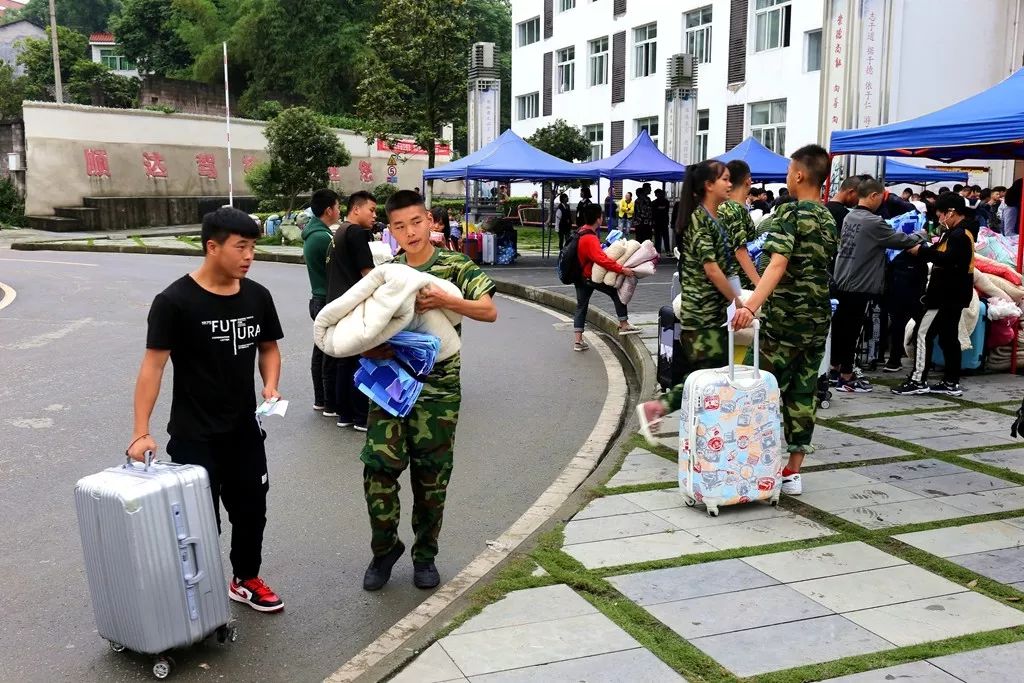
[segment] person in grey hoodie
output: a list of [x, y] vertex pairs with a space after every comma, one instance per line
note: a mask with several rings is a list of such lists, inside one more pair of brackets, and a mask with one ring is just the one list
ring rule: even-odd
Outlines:
[[858, 188], [859, 202], [846, 217], [835, 264], [834, 276], [835, 294], [838, 305], [832, 320], [832, 350], [831, 363], [833, 372], [838, 373], [836, 391], [852, 393], [865, 393], [873, 390], [869, 382], [853, 377], [853, 367], [856, 344], [869, 302], [883, 293], [885, 283], [886, 249], [915, 250], [924, 239], [919, 235], [908, 235], [893, 229], [883, 218], [876, 214], [885, 197], [885, 188], [878, 180], [870, 178], [862, 181]]

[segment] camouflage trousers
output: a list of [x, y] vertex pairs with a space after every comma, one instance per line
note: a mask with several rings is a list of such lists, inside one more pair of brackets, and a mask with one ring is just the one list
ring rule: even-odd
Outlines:
[[[820, 366], [824, 355], [825, 337], [817, 340], [804, 340], [797, 343], [777, 340], [762, 333], [761, 342], [761, 367], [773, 373], [779, 383], [784, 434], [790, 453], [811, 453], [813, 449], [811, 442], [815, 423], [816, 407], [815, 399]], [[744, 364], [753, 365], [753, 350], [749, 349]]]
[[[726, 328], [717, 327], [697, 330], [680, 330], [680, 347], [684, 354], [684, 365], [686, 377], [693, 372], [698, 370], [723, 367], [728, 364], [728, 334]], [[670, 412], [680, 409], [681, 405], [685, 380], [685, 375], [683, 380], [672, 388], [662, 396], [662, 401], [666, 403]]]
[[409, 468], [413, 498], [412, 525], [415, 537], [411, 555], [415, 562], [431, 562], [438, 553], [438, 539], [442, 524], [446, 493], [453, 466], [454, 441], [460, 406], [459, 400], [436, 401], [419, 400], [406, 418], [395, 418], [375, 404], [371, 404], [368, 419], [367, 441], [360, 456], [364, 466], [364, 489], [372, 535], [371, 545], [374, 556], [381, 556], [392, 550], [398, 541], [400, 516], [399, 477], [405, 469]]

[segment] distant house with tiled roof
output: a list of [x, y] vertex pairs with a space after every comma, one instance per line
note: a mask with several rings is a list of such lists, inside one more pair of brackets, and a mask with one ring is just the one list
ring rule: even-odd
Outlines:
[[17, 64], [17, 59], [22, 49], [18, 44], [22, 39], [31, 38], [46, 38], [46, 33], [44, 29], [26, 20], [19, 20], [0, 26], [0, 62], [8, 64], [14, 68], [16, 76], [24, 74], [24, 68]]
[[92, 61], [103, 64], [118, 74], [123, 76], [140, 77], [134, 61], [125, 57], [122, 49], [117, 44], [115, 36], [108, 32], [95, 32], [90, 35], [89, 42]]
[[11, 10], [18, 10], [23, 8], [24, 3], [18, 2], [14, 0], [0, 0], [0, 17], [3, 17], [6, 11]]

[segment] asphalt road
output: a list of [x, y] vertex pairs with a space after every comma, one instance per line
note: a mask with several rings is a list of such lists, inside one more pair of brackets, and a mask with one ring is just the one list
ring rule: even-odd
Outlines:
[[[111, 653], [95, 631], [71, 494], [78, 478], [120, 462], [131, 426], [131, 392], [144, 345], [146, 312], [154, 294], [199, 263], [187, 257], [0, 251], [0, 280], [18, 290], [16, 302], [0, 312], [0, 565], [4, 596], [0, 622], [0, 681], [150, 681], [150, 659], [139, 655]], [[313, 412], [308, 366], [310, 330], [307, 282], [302, 266], [256, 263], [251, 277], [272, 289], [284, 325], [282, 394], [293, 401], [287, 416], [266, 422], [272, 486], [262, 574], [287, 603], [283, 615], [261, 615], [233, 602], [241, 637], [235, 645], [206, 644], [175, 654], [177, 681], [316, 681], [329, 674], [423, 600], [428, 593], [413, 588], [408, 556], [397, 565], [391, 582], [381, 593], [363, 593], [360, 580], [368, 560], [369, 536], [361, 492], [360, 436]], [[498, 323], [464, 325], [463, 408], [438, 567], [446, 581], [507, 528], [555, 478], [591, 432], [606, 391], [605, 371], [597, 353], [573, 354], [569, 331], [544, 312], [500, 298]], [[163, 444], [171, 387], [167, 376], [152, 426]], [[406, 516], [402, 534], [411, 536]]]

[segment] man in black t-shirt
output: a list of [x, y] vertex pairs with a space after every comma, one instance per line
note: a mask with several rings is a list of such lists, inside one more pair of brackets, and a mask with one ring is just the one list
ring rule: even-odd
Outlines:
[[148, 427], [168, 357], [174, 366], [168, 452], [177, 463], [201, 465], [208, 471], [215, 512], [220, 525], [219, 501], [223, 501], [232, 525], [230, 560], [233, 571], [228, 597], [262, 612], [279, 612], [284, 604], [259, 576], [269, 483], [263, 432], [257, 422], [254, 371], [258, 353], [263, 399], [278, 399], [281, 356], [277, 341], [284, 336], [270, 291], [245, 277], [254, 257], [259, 228], [246, 213], [227, 206], [205, 216], [201, 227], [205, 259], [197, 270], [180, 278], [155, 297], [148, 316], [147, 348], [137, 380], [134, 401], [134, 429], [127, 453], [134, 460], [143, 460], [146, 452], [158, 449]]
[[[357, 191], [349, 197], [346, 218], [335, 231], [334, 238], [327, 254], [327, 299], [328, 303], [342, 296], [375, 266], [369, 246], [376, 217], [376, 199], [367, 191]], [[354, 377], [360, 366], [358, 356], [330, 360], [325, 373], [334, 378], [334, 404], [337, 408], [337, 426], [343, 428], [351, 426], [357, 431], [366, 432], [368, 399], [356, 386]], [[325, 411], [324, 416], [333, 416]]]

